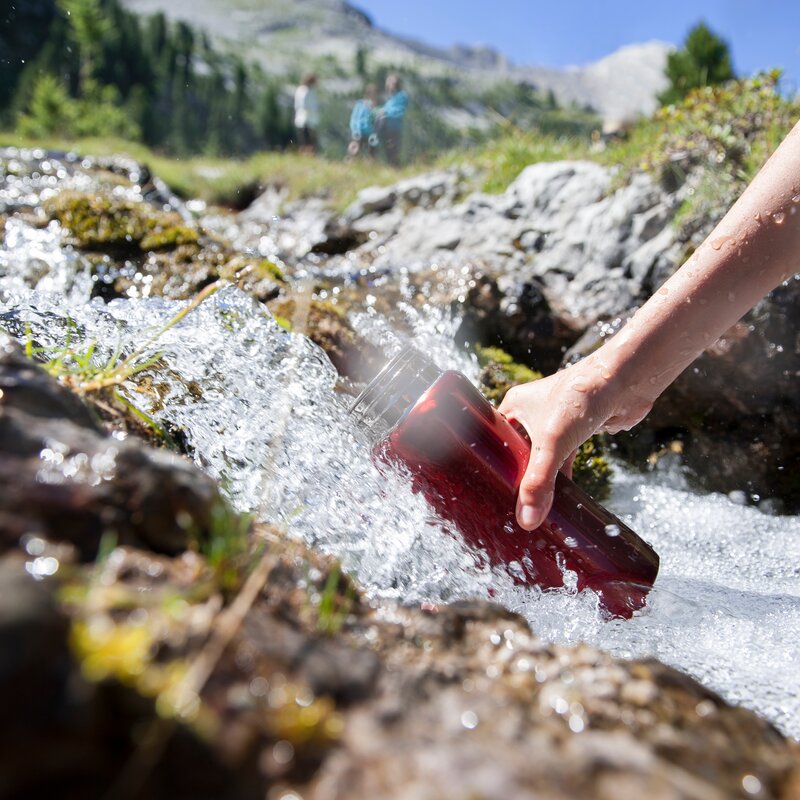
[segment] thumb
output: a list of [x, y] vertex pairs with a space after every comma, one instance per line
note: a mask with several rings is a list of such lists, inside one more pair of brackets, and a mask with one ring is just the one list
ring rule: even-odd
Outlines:
[[533, 530], [543, 523], [552, 505], [556, 475], [564, 459], [559, 457], [552, 447], [540, 446], [533, 448], [525, 473], [520, 483], [516, 511], [517, 521], [524, 530]]

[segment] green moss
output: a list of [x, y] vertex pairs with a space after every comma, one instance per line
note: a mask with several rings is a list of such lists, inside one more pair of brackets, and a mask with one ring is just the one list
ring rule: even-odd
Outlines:
[[539, 379], [542, 375], [526, 366], [514, 361], [510, 355], [498, 347], [485, 347], [478, 345], [476, 351], [479, 363], [483, 368], [479, 379], [482, 391], [486, 397], [496, 405], [500, 403], [508, 390], [513, 386]]
[[127, 200], [104, 194], [64, 191], [45, 202], [45, 209], [51, 219], [56, 219], [69, 234], [76, 247], [89, 250], [128, 249], [146, 251], [164, 249], [173, 249], [178, 246], [198, 242], [198, 234], [196, 230], [185, 225], [180, 215], [158, 211], [141, 202]]
[[145, 251], [167, 249], [171, 249], [183, 245], [198, 242], [198, 235], [196, 230], [184, 225], [169, 225], [165, 227], [159, 224], [149, 233], [142, 238], [139, 244], [140, 248]]
[[611, 469], [608, 463], [603, 435], [594, 435], [579, 448], [573, 467], [573, 480], [593, 497], [601, 501], [605, 500], [609, 495], [611, 483]]

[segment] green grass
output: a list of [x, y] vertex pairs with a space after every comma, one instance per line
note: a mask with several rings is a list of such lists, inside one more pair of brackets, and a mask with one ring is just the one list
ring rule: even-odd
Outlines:
[[175, 158], [156, 153], [142, 144], [113, 138], [89, 138], [72, 141], [55, 138], [26, 138], [14, 133], [0, 132], [0, 147], [12, 146], [74, 151], [80, 155], [97, 156], [127, 155], [145, 164], [177, 194], [184, 198], [198, 198], [210, 203], [237, 207], [242, 205], [242, 197], [251, 195], [253, 185], [285, 187], [288, 200], [312, 196], [323, 196], [335, 209], [342, 210], [353, 200], [362, 188], [375, 185], [389, 185], [423, 170], [424, 166], [413, 164], [397, 169], [379, 162], [333, 160], [292, 152], [261, 152], [244, 159], [204, 157]]
[[334, 635], [341, 630], [352, 607], [355, 600], [355, 590], [350, 580], [342, 571], [339, 562], [334, 562], [327, 577], [319, 599], [317, 610], [317, 628], [319, 632], [328, 635]]

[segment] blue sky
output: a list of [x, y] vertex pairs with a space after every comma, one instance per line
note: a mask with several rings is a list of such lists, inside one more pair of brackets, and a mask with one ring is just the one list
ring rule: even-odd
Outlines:
[[377, 25], [391, 32], [408, 35], [436, 45], [447, 46], [455, 43], [492, 45], [517, 63], [551, 66], [580, 65], [603, 57], [623, 45], [656, 39], [680, 45], [691, 25], [702, 19], [730, 45], [737, 73], [746, 74], [772, 67], [783, 67], [786, 73], [786, 89], [795, 90], [800, 86], [800, 0], [611, 0], [558, 0], [547, 2], [540, 0], [354, 0], [355, 4], [370, 14]]

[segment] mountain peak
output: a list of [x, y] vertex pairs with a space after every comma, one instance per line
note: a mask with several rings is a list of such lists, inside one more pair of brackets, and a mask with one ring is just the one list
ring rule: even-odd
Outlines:
[[486, 44], [456, 44], [444, 49], [407, 37], [397, 36], [381, 29], [367, 13], [346, 0], [121, 0], [130, 10], [145, 14], [162, 12], [170, 19], [181, 20], [206, 31], [221, 44], [261, 64], [264, 69], [275, 74], [295, 73], [318, 63], [338, 64], [345, 72], [351, 72], [358, 49], [368, 50], [370, 63], [406, 67], [427, 75], [448, 75], [458, 80], [484, 85], [507, 80], [531, 83], [543, 92], [552, 91], [559, 103], [593, 107], [607, 122], [625, 120], [654, 111], [657, 95], [665, 86], [664, 68], [671, 45], [659, 41], [626, 46], [598, 61], [584, 66], [564, 68], [513, 65], [500, 51]]

